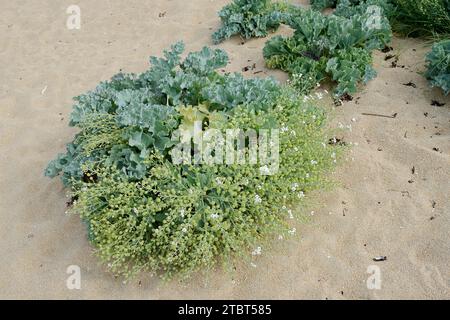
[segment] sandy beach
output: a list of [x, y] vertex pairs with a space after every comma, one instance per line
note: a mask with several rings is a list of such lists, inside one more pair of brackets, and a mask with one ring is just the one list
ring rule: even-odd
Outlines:
[[[113, 277], [99, 262], [86, 238], [86, 230], [79, 217], [66, 214], [66, 193], [60, 180], [44, 177], [43, 172], [47, 163], [63, 150], [76, 131], [67, 125], [73, 97], [90, 89], [120, 71], [137, 73], [147, 69], [149, 55], [159, 55], [175, 41], [184, 40], [187, 53], [207, 45], [212, 46], [211, 34], [219, 25], [218, 11], [228, 0], [151, 0], [102, 0], [96, 1], [78, 0], [76, 4], [81, 8], [81, 30], [70, 30], [66, 27], [68, 0], [12, 1], [0, 0], [0, 200], [0, 224], [2, 239], [0, 245], [0, 298], [7, 299], [372, 299], [450, 299], [450, 97], [445, 97], [439, 89], [431, 89], [420, 72], [424, 71], [424, 56], [430, 50], [423, 40], [394, 38], [390, 53], [375, 52], [374, 64], [378, 77], [360, 90], [353, 100], [333, 109], [330, 128], [344, 127], [342, 137], [351, 147], [332, 178], [340, 183], [336, 188], [317, 196], [319, 203], [308, 223], [298, 225], [298, 240], [278, 241], [257, 260], [256, 267], [242, 265], [232, 274], [219, 269], [205, 279], [199, 276], [184, 284], [173, 281], [168, 283], [142, 275], [127, 284]], [[231, 61], [226, 71], [241, 71], [246, 66], [255, 64], [255, 68], [244, 73], [249, 76], [274, 76], [281, 81], [288, 79], [286, 73], [265, 69], [262, 51], [266, 39], [253, 39], [242, 43], [237, 37], [216, 46], [227, 51]], [[82, 285], [80, 291], [66, 288], [67, 269], [71, 264], [81, 267]], [[368, 268], [371, 264], [380, 267], [382, 283], [381, 289], [371, 290], [367, 288]], [[395, 58], [385, 60], [388, 54], [399, 54], [395, 67], [391, 66]], [[289, 34], [288, 27], [282, 27], [274, 34]], [[386, 255], [387, 260], [374, 263], [373, 258]], [[446, 104], [442, 106], [432, 105], [432, 99]]]

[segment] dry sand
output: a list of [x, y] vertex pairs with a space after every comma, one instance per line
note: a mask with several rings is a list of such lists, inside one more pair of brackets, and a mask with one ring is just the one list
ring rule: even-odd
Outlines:
[[[121, 69], [128, 72], [141, 72], [148, 67], [148, 55], [160, 55], [163, 49], [178, 40], [185, 40], [189, 52], [211, 44], [210, 34], [220, 23], [215, 13], [228, 1], [195, 0], [75, 1], [81, 7], [82, 21], [81, 30], [67, 30], [65, 9], [74, 1], [12, 1], [0, 0], [0, 15], [0, 219], [1, 235], [0, 298], [141, 298], [145, 299], [204, 298], [311, 298], [315, 299], [450, 298], [450, 99], [443, 97], [438, 89], [431, 89], [417, 72], [423, 70], [423, 57], [427, 50], [421, 41], [396, 39], [391, 43], [405, 68], [391, 68], [383, 53], [375, 53], [375, 67], [380, 75], [355, 96], [360, 98], [336, 108], [333, 126], [352, 124], [352, 130], [345, 132], [345, 141], [356, 143], [335, 174], [342, 186], [320, 196], [322, 206], [316, 210], [311, 222], [298, 228], [300, 241], [279, 241], [271, 251], [264, 251], [255, 268], [241, 266], [234, 275], [217, 270], [207, 282], [197, 279], [183, 285], [174, 282], [162, 285], [156, 279], [141, 277], [126, 285], [111, 276], [99, 263], [86, 239], [85, 230], [78, 217], [65, 215], [65, 192], [60, 181], [43, 177], [43, 168], [71, 139], [75, 131], [67, 126], [72, 97], [92, 88], [101, 80], [106, 80]], [[262, 50], [265, 39], [251, 40], [242, 45], [237, 38], [219, 45], [231, 55], [230, 71], [239, 71], [251, 61], [259, 70], [285, 81], [285, 74], [264, 69]], [[82, 290], [66, 289], [66, 267], [79, 264], [82, 274]], [[382, 286], [380, 290], [367, 290], [368, 266], [374, 264], [381, 268]], [[394, 119], [361, 115], [364, 112], [398, 116]], [[447, 103], [442, 107], [430, 106], [432, 98]], [[387, 261], [374, 263], [371, 258], [387, 255]], [[402, 85], [411, 81], [416, 87]], [[277, 33], [289, 32], [285, 27]]]

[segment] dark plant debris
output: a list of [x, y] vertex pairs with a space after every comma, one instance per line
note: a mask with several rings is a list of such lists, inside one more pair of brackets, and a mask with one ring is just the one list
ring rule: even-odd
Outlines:
[[408, 86], [415, 88], [417, 88], [417, 85], [414, 83], [410, 81], [411, 82], [405, 83], [403, 83], [403, 85]]
[[432, 100], [431, 103], [432, 107], [433, 106], [441, 107], [445, 105], [447, 103], [442, 103], [436, 100]]
[[351, 101], [353, 100], [353, 96], [349, 95], [351, 94], [346, 93], [339, 98], [343, 101]]
[[254, 63], [250, 66], [246, 66], [242, 68], [242, 72], [246, 72], [250, 70], [254, 70], [256, 67], [256, 63]]

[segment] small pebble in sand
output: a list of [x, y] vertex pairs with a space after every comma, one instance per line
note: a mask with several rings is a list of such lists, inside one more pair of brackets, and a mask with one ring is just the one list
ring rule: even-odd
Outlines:
[[373, 261], [377, 262], [386, 261], [387, 259], [387, 257], [385, 256], [380, 256], [373, 258]]

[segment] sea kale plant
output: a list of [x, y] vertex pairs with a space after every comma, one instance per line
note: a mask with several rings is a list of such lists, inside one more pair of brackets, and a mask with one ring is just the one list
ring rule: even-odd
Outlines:
[[[60, 155], [47, 166], [46, 175], [53, 177], [60, 175], [64, 183], [70, 188], [71, 212], [79, 214], [87, 226], [88, 236], [99, 256], [115, 274], [128, 277], [142, 271], [167, 277], [186, 276], [197, 270], [209, 270], [219, 261], [233, 264], [237, 257], [250, 256], [256, 245], [260, 254], [262, 242], [272, 238], [292, 236], [296, 230], [290, 219], [297, 215], [294, 206], [300, 204], [315, 190], [327, 185], [325, 177], [336, 161], [339, 147], [329, 141], [330, 137], [325, 129], [326, 113], [317, 103], [299, 94], [289, 86], [282, 86], [272, 79], [245, 79], [239, 74], [222, 74], [216, 71], [228, 63], [225, 51], [205, 48], [182, 59], [183, 43], [176, 43], [162, 58], [152, 57], [150, 69], [140, 74], [120, 74], [98, 85], [94, 90], [76, 98], [69, 124], [79, 128], [79, 132], [67, 147], [67, 152]], [[178, 130], [195, 131], [196, 122], [201, 130], [214, 129], [219, 131], [252, 129], [259, 133], [263, 130], [272, 130], [276, 137], [260, 143], [259, 147], [278, 149], [278, 171], [267, 174], [269, 168], [261, 162], [202, 163], [190, 162], [177, 163], [174, 159], [179, 141], [174, 133]], [[196, 148], [202, 147], [202, 142], [189, 139], [185, 143]], [[246, 153], [250, 148], [250, 136], [241, 146]], [[238, 151], [233, 141], [231, 150]]]
[[360, 14], [366, 11], [369, 6], [378, 6], [385, 10], [385, 14], [389, 16], [393, 13], [395, 7], [392, 5], [391, 0], [311, 0], [311, 7], [316, 10], [320, 11], [327, 8], [331, 8], [336, 9], [333, 13], [337, 15], [343, 15], [349, 17], [354, 14]]
[[283, 12], [286, 7], [284, 3], [272, 3], [271, 0], [233, 0], [233, 2], [227, 5], [220, 10], [218, 14], [222, 22], [221, 26], [212, 36], [214, 44], [218, 44], [234, 35], [240, 35], [243, 39], [248, 39], [252, 37], [266, 37], [270, 31], [277, 29], [284, 20], [284, 16]]
[[[302, 85], [302, 91], [311, 90], [315, 84], [327, 78], [334, 80], [337, 84], [334, 94], [338, 98], [346, 94], [352, 94], [356, 92], [359, 83], [366, 83], [377, 75], [372, 66], [372, 50], [384, 48], [391, 38], [391, 31], [389, 22], [383, 13], [383, 9], [378, 6], [379, 12], [374, 16], [372, 11], [366, 11], [362, 10], [358, 13], [349, 17], [334, 15], [326, 16], [317, 11], [311, 10], [297, 10], [296, 14], [291, 16], [288, 20], [289, 25], [294, 29], [294, 33], [291, 37], [276, 36], [270, 39], [266, 44], [263, 51], [267, 66], [271, 68], [280, 68], [295, 77], [297, 83]], [[305, 87], [302, 78], [311, 85]]]
[[450, 40], [444, 40], [434, 44], [431, 51], [427, 54], [426, 58], [427, 64], [428, 62], [427, 70], [425, 74], [426, 78], [429, 80], [431, 87], [440, 87], [444, 92], [447, 96], [450, 92]]

